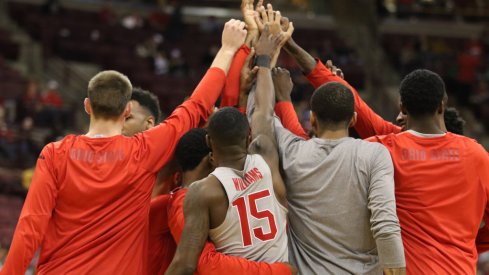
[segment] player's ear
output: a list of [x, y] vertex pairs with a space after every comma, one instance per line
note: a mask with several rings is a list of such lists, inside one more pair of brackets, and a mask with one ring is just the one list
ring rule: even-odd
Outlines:
[[152, 116], [148, 116], [145, 121], [145, 126], [146, 124], [145, 130], [147, 130], [154, 127], [156, 122], [155, 123], [155, 118]]
[[87, 98], [85, 98], [84, 101], [84, 106], [85, 112], [89, 115], [93, 114], [92, 113], [92, 110], [90, 100]]
[[127, 104], [125, 109], [123, 113], [123, 117], [126, 118], [131, 114], [132, 108], [132, 102], [129, 101]]
[[356, 125], [357, 121], [357, 112], [354, 112], [349, 124], [349, 128], [354, 127]]
[[437, 109], [437, 114], [443, 114], [445, 110], [446, 106], [446, 104], [444, 100], [442, 100], [438, 108]]
[[208, 148], [212, 149], [211, 144], [211, 140], [209, 135], [207, 133], [205, 139], [206, 140], [206, 144], [208, 147]]
[[317, 118], [314, 112], [310, 111], [310, 114], [309, 119], [312, 129], [316, 136], [318, 135], [318, 125]]

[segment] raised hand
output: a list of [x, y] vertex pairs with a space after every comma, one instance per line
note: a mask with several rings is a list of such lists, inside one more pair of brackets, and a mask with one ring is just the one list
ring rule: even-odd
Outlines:
[[247, 29], [248, 31], [257, 30], [259, 29], [255, 20], [255, 12], [253, 4], [254, 0], [242, 0], [241, 6], [241, 10], [243, 15], [244, 22], [246, 23]]
[[290, 40], [295, 29], [293, 24], [287, 17], [283, 17], [279, 16], [281, 17], [279, 20], [282, 32], [283, 32], [285, 37], [284, 36], [285, 40], [284, 44]]
[[272, 69], [272, 77], [275, 89], [275, 96], [276, 102], [287, 101], [291, 101], [291, 95], [290, 97], [293, 87], [293, 83], [290, 74], [291, 73], [287, 70], [279, 67], [277, 68]]
[[273, 35], [271, 33], [269, 24], [266, 24], [262, 33], [259, 39], [255, 48], [257, 57], [258, 56], [268, 56], [271, 58], [274, 54], [274, 53], [280, 49], [280, 43], [281, 45], [283, 39], [283, 35], [281, 33]]
[[248, 96], [254, 81], [255, 81], [256, 77], [259, 67], [255, 66], [256, 67], [251, 68], [252, 61], [255, 56], [255, 49], [252, 47], [251, 52], [247, 58], [243, 67], [241, 71], [240, 78], [240, 90], [239, 101], [238, 103], [239, 107], [246, 107]]
[[239, 20], [231, 19], [225, 24], [222, 36], [222, 49], [229, 50], [235, 52], [244, 44], [246, 38], [247, 32], [245, 28], [245, 23]]
[[333, 74], [342, 78], [343, 79], [344, 79], [344, 75], [341, 69], [333, 65], [333, 62], [331, 60], [327, 60], [326, 64], [325, 65]]

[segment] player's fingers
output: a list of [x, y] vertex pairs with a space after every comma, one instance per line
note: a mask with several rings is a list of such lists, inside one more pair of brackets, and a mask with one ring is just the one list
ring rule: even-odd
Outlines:
[[286, 17], [282, 17], [281, 15], [281, 19], [280, 23], [283, 30], [284, 31], [286, 31], [288, 29], [289, 25], [289, 19]]
[[293, 26], [293, 22], [290, 22], [288, 26], [288, 28], [286, 34], [289, 37], [291, 37], [295, 29], [294, 24]]
[[261, 15], [263, 22], [267, 23], [269, 21], [267, 12], [266, 11], [265, 7], [261, 6], [259, 11]]
[[270, 28], [269, 24], [265, 24], [264, 27], [263, 31], [263, 35], [268, 38], [270, 38]]
[[336, 66], [333, 65], [332, 69], [331, 70], [334, 75], [337, 75], [338, 70]]
[[280, 11], [277, 11], [275, 14], [275, 23], [279, 25], [280, 25], [281, 19], [282, 17]]
[[255, 20], [259, 29], [259, 30], [263, 30], [264, 29], [264, 25], [262, 19], [261, 20], [260, 16], [258, 12], [255, 12], [254, 16], [255, 18]]
[[267, 4], [267, 8], [268, 22], [273, 22], [274, 18], [274, 13], [272, 4], [268, 3], [270, 4]]
[[333, 66], [333, 64], [331, 60], [327, 60], [326, 65], [327, 68], [331, 70]]
[[344, 75], [341, 69], [338, 69], [338, 75], [343, 79], [344, 79]]
[[257, 4], [256, 5], [256, 11], [260, 10], [258, 9], [262, 7], [263, 7], [263, 0], [258, 0]]
[[245, 22], [241, 21], [239, 21], [238, 25], [238, 29], [240, 30], [243, 30], [244, 29], [246, 25]]

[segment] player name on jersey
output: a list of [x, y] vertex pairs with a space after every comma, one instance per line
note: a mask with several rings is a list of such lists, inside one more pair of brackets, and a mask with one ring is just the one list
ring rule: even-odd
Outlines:
[[401, 160], [418, 161], [425, 161], [429, 160], [442, 161], [460, 161], [460, 153], [458, 148], [442, 148], [429, 150], [413, 148], [402, 148]]
[[125, 156], [124, 151], [122, 150], [105, 151], [95, 152], [91, 150], [82, 149], [76, 148], [72, 148], [69, 155], [72, 160], [78, 161], [82, 161], [86, 162], [91, 163], [95, 162], [99, 164], [104, 163], [110, 163], [124, 160]]
[[236, 191], [242, 191], [246, 189], [252, 184], [257, 181], [264, 178], [263, 177], [263, 176], [259, 169], [255, 167], [247, 172], [243, 177], [244, 178], [232, 178]]

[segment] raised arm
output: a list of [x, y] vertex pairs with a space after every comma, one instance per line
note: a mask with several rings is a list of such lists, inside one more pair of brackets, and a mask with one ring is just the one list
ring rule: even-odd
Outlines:
[[246, 36], [245, 23], [238, 20], [231, 20], [225, 24], [222, 39], [222, 46], [215, 58], [211, 67], [188, 100], [178, 107], [176, 109], [169, 118], [164, 121], [159, 125], [149, 130], [135, 136], [133, 139], [137, 145], [138, 151], [134, 155], [137, 161], [141, 163], [142, 167], [151, 172], [157, 172], [171, 158], [177, 143], [181, 136], [191, 129], [197, 127], [205, 122], [210, 115], [213, 107], [223, 88], [225, 83], [227, 73], [234, 55], [239, 48], [244, 42]]
[[299, 121], [296, 113], [294, 109], [290, 95], [293, 87], [292, 79], [288, 70], [280, 68], [276, 68], [272, 70], [272, 76], [275, 89], [276, 101], [275, 110], [275, 114], [279, 117], [283, 124], [285, 128], [289, 129], [294, 134], [307, 140], [309, 139], [309, 137], [303, 128]]
[[24, 274], [32, 259], [36, 251], [42, 242], [50, 221], [56, 202], [58, 191], [56, 184], [56, 179], [53, 162], [54, 148], [53, 144], [49, 144], [44, 148], [39, 157], [37, 162], [33, 179], [19, 219], [16, 228], [10, 249], [5, 263], [0, 273], [5, 275], [10, 274]]
[[256, 65], [259, 67], [257, 77], [255, 96], [255, 109], [251, 118], [251, 128], [253, 141], [249, 148], [250, 153], [260, 154], [264, 158], [271, 170], [273, 183], [275, 194], [278, 200], [282, 205], [286, 206], [286, 193], [284, 184], [280, 174], [279, 163], [279, 159], [275, 139], [273, 125], [273, 118], [275, 99], [274, 88], [270, 69], [272, 56], [279, 46], [283, 36], [280, 34], [272, 36], [270, 33], [268, 24], [264, 30], [260, 37], [256, 47]]
[[361, 98], [356, 90], [347, 82], [327, 68], [319, 60], [315, 60], [311, 55], [297, 44], [293, 39], [289, 39], [284, 47], [289, 54], [294, 58], [311, 84], [316, 88], [328, 82], [339, 82], [347, 86], [354, 93], [355, 101], [355, 110], [358, 114], [358, 118], [355, 129], [362, 138], [367, 138], [376, 135], [383, 135], [393, 133], [399, 133], [401, 128], [385, 120], [373, 111]]
[[370, 221], [372, 233], [377, 245], [380, 261], [384, 268], [384, 274], [405, 274], [405, 263], [404, 250], [401, 235], [401, 230], [398, 218], [396, 212], [396, 205], [394, 191], [394, 170], [390, 155], [386, 148], [380, 144], [376, 144], [375, 154], [372, 154], [370, 183], [368, 189], [368, 208], [371, 213]]
[[244, 65], [241, 71], [240, 80], [240, 91], [238, 104], [238, 108], [242, 114], [246, 114], [247, 104], [249, 95], [256, 78], [257, 73], [259, 68], [257, 66], [251, 67], [254, 62], [255, 52], [254, 48], [252, 48], [250, 53], [246, 60]]

